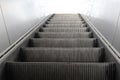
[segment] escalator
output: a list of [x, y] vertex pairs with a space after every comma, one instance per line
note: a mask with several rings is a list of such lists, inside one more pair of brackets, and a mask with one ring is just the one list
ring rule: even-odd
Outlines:
[[[39, 28], [37, 32], [35, 32], [34, 36], [29, 38], [27, 45], [28, 46], [21, 46], [19, 52], [17, 53], [13, 53], [17, 55], [14, 60], [10, 59], [6, 60], [5, 63], [3, 71], [4, 80], [116, 80], [117, 76], [117, 63], [111, 53], [107, 52], [105, 47], [100, 45], [101, 44], [98, 39], [95, 35], [94, 33], [81, 16], [82, 15], [76, 14], [55, 14], [49, 18], [42, 27]], [[111, 58], [112, 55], [112, 60]]]

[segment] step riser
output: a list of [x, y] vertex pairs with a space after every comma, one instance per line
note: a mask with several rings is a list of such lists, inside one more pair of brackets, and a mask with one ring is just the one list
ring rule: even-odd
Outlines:
[[84, 33], [78, 33], [64, 32], [59, 33], [57, 32], [47, 32], [49, 33], [45, 32], [40, 32], [36, 34], [37, 38], [91, 38], [92, 37], [92, 33], [90, 32], [86, 33], [88, 32]]
[[56, 48], [58, 49], [54, 48], [37, 48], [39, 49], [31, 48], [27, 48], [29, 49], [23, 48], [22, 51], [24, 53], [21, 53], [21, 57], [22, 61], [29, 62], [99, 62], [103, 61], [104, 56], [102, 55], [104, 55], [102, 49], [100, 48], [88, 48], [78, 49], [80, 48], [76, 49], [78, 48], [74, 49], [75, 48], [68, 49], [60, 48], [62, 49]]
[[40, 32], [88, 32], [88, 28], [82, 28], [84, 29], [77, 28], [79, 29], [75, 28], [70, 28], [72, 29], [68, 28], [70, 29], [64, 28], [43, 28], [45, 29], [40, 29]]
[[55, 16], [52, 18], [58, 18], [65, 17], [70, 18], [68, 17], [73, 18], [82, 18], [80, 16], [76, 15], [58, 15], [60, 16]]
[[67, 20], [82, 20], [79, 18], [74, 18], [70, 17], [72, 18], [64, 17], [60, 17], [62, 18], [53, 18], [50, 20], [64, 20], [62, 19]]
[[72, 47], [95, 47], [96, 45], [96, 39], [31, 39], [30, 42], [31, 46], [36, 47], [63, 47], [61, 48], [69, 47], [67, 48]]
[[47, 21], [53, 21], [51, 22], [58, 21], [85, 21], [82, 19], [76, 20], [72, 19], [66, 20], [65, 19], [59, 20], [61, 19], [56, 20], [52, 19], [54, 20], [51, 19]]
[[48, 27], [65, 27], [66, 28], [67, 26], [68, 30], [70, 28], [80, 28], [88, 26], [85, 24], [47, 24], [43, 26]]
[[6, 78], [13, 80], [114, 80], [115, 65], [113, 64], [106, 64], [102, 63], [96, 64], [98, 63], [93, 64], [95, 63], [90, 64], [88, 63], [89, 64], [75, 63], [7, 63], [7, 72], [9, 72], [8, 77]]
[[82, 20], [82, 18], [75, 17], [77, 18], [69, 17], [55, 17], [57, 18], [52, 18], [49, 20]]
[[75, 21], [77, 22], [69, 21], [50, 21], [46, 23], [53, 24], [80, 24], [85, 23], [83, 22], [78, 21], [80, 22]]

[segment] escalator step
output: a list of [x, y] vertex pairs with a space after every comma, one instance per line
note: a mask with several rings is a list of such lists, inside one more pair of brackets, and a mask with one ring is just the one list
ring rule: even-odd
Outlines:
[[103, 56], [104, 58], [103, 53], [103, 48], [22, 48], [22, 51], [20, 59], [25, 62], [99, 62], [103, 61]]
[[77, 17], [70, 17], [66, 16], [62, 16], [60, 17], [54, 17], [50, 19], [53, 20], [81, 20], [83, 18]]
[[39, 32], [35, 35], [39, 38], [91, 38], [92, 36], [92, 32]]
[[65, 21], [70, 20], [68, 21], [73, 20], [77, 20], [81, 21], [83, 19], [76, 17], [77, 18], [69, 17], [55, 17], [57, 18], [52, 18], [51, 21], [54, 20], [67, 20]]
[[85, 21], [82, 19], [77, 19], [79, 20], [72, 19], [64, 20], [66, 19], [59, 20], [61, 19], [56, 20], [58, 19], [50, 19], [47, 21], [53, 21], [51, 22], [56, 21]]
[[88, 30], [88, 28], [77, 28], [73, 27], [75, 28], [71, 28], [59, 27], [55, 27], [53, 28], [50, 27], [46, 28], [41, 28], [40, 31], [43, 32], [87, 32]]
[[114, 80], [115, 66], [115, 64], [113, 63], [74, 63], [58, 62], [7, 62], [6, 66], [6, 70], [8, 75], [7, 78], [12, 80]]
[[31, 38], [30, 41], [31, 46], [36, 47], [65, 47], [63, 48], [68, 47], [95, 47], [96, 45], [96, 39], [95, 38], [89, 39], [90, 38], [82, 39], [73, 39], [75, 38], [71, 39], [68, 39], [64, 38], [66, 39], [62, 38], [58, 39], [52, 38]]
[[74, 27], [72, 28], [78, 27], [78, 28], [82, 27], [86, 27], [86, 24], [45, 24], [46, 27], [68, 27], [66, 28]]
[[83, 21], [49, 21], [46, 23], [53, 24], [81, 24], [85, 22]]

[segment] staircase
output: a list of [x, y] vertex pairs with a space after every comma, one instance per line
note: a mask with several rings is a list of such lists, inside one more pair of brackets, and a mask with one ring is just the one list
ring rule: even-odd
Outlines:
[[28, 47], [22, 47], [22, 51], [20, 53], [19, 57], [20, 61], [8, 61], [6, 64], [6, 69], [7, 77], [6, 75], [7, 80], [115, 80], [115, 63], [113, 62], [108, 62], [104, 61], [104, 56], [105, 58], [104, 52], [104, 48], [98, 46], [97, 39], [93, 37], [93, 35], [92, 31], [90, 31], [85, 22], [81, 17], [80, 15], [76, 14], [56, 14], [48, 20], [44, 26], [39, 29], [39, 32], [36, 33], [35, 37], [30, 39]]

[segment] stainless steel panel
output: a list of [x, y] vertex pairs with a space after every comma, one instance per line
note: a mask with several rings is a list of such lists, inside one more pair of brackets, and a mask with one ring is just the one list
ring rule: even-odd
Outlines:
[[5, 26], [2, 14], [1, 9], [0, 7], [0, 53], [4, 50], [9, 46], [9, 41], [5, 27]]
[[113, 42], [113, 46], [120, 52], [120, 15], [119, 17], [118, 24], [116, 30], [116, 32], [114, 36]]

